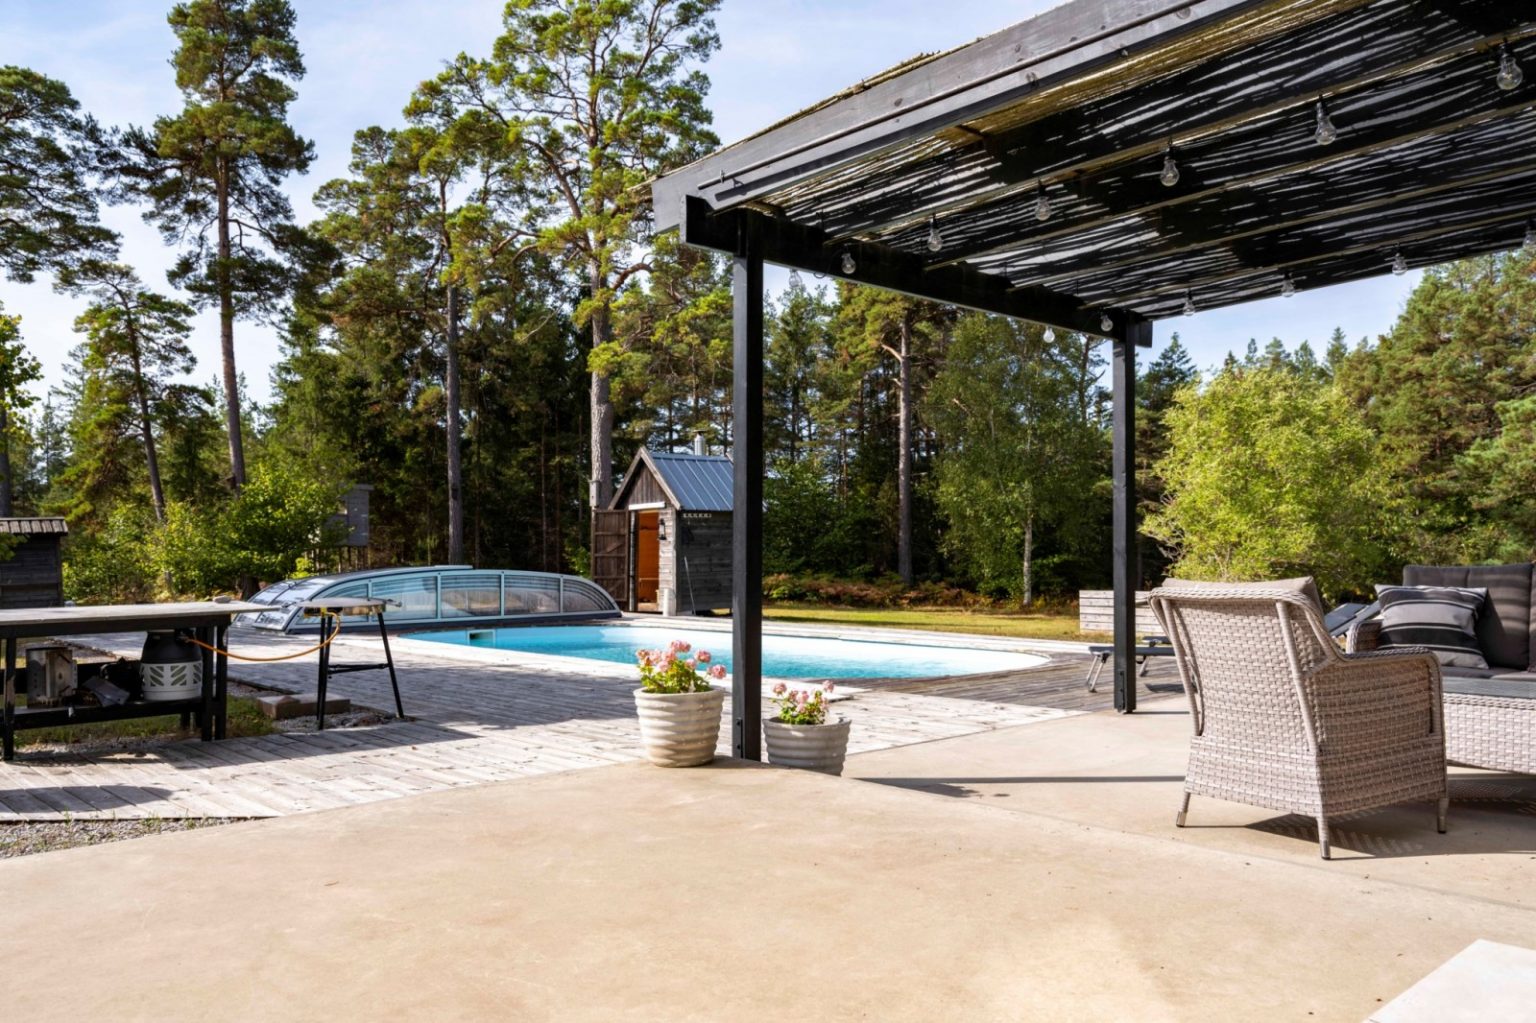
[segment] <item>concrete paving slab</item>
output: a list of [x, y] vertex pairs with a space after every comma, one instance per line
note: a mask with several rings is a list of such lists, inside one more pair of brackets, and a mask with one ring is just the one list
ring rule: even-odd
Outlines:
[[822, 775], [729, 763], [681, 772], [625, 764], [0, 862], [7, 1018], [34, 1020], [793, 1020], [1361, 1020], [1478, 937], [1520, 945], [1536, 932], [1536, 913], [1519, 906], [1048, 817]]
[[1332, 823], [1333, 860], [1319, 860], [1314, 821], [1247, 805], [1195, 797], [1185, 829], [1173, 827], [1185, 773], [1190, 726], [1186, 703], [1181, 697], [1149, 701], [1134, 715], [1090, 714], [1009, 730], [851, 756], [844, 771], [847, 776], [949, 796], [999, 809], [1019, 811], [1151, 837], [1172, 844], [1272, 858], [1362, 881], [1390, 880], [1536, 909], [1536, 778], [1452, 768], [1449, 833], [1436, 834], [1431, 804], [1411, 804], [1343, 818]]

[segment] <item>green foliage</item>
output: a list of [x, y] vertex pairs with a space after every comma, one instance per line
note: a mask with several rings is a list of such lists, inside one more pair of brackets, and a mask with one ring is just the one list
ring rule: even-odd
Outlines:
[[1090, 382], [1096, 369], [1086, 340], [1073, 336], [1048, 344], [1040, 327], [976, 314], [963, 320], [928, 397], [928, 418], [948, 443], [936, 461], [933, 485], [936, 500], [949, 525], [945, 547], [986, 591], [1008, 593], [1027, 607], [1041, 585], [1038, 573], [1049, 573], [1072, 559], [1078, 529], [1094, 521], [1086, 512], [1103, 469], [1104, 432], [1099, 425]]
[[333, 481], [316, 478], [284, 465], [269, 463], [257, 465], [243, 488], [222, 504], [201, 507], [179, 502], [171, 505], [157, 544], [157, 562], [179, 592], [204, 594], [232, 589], [242, 576], [270, 582], [293, 576], [313, 553], [335, 545], [341, 539], [331, 522], [345, 488]]
[[78, 104], [64, 84], [28, 69], [0, 65], [0, 270], [15, 281], [30, 282], [38, 272], [62, 269], [88, 258], [109, 258], [116, 249], [117, 235], [98, 224], [97, 197], [91, 176], [110, 145], [110, 141], [92, 119], [80, 114]]
[[1203, 388], [1192, 385], [1181, 390], [1166, 415], [1170, 431], [1168, 452], [1156, 468], [1167, 490], [1163, 506], [1143, 523], [1143, 530], [1178, 553], [1170, 572], [1183, 576], [1227, 580], [1260, 580], [1312, 573], [1329, 596], [1366, 589], [1380, 574], [1387, 555], [1387, 532], [1392, 519], [1393, 492], [1380, 461], [1378, 440], [1335, 386], [1291, 369], [1263, 366], [1226, 368]]
[[1529, 396], [1496, 405], [1500, 429], [1495, 436], [1478, 439], [1456, 462], [1459, 481], [1466, 489], [1470, 506], [1481, 519], [1465, 546], [1494, 561], [1536, 561], [1536, 397]]
[[75, 529], [67, 539], [63, 554], [63, 581], [65, 598], [83, 604], [138, 603], [156, 599], [159, 587], [155, 572], [155, 523], [147, 508], [124, 505], [117, 508], [89, 529]]

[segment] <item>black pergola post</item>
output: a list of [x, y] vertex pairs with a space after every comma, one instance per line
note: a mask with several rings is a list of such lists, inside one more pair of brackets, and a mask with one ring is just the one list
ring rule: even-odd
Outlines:
[[761, 722], [762, 577], [764, 445], [763, 388], [764, 267], [761, 248], [753, 230], [742, 225], [733, 267], [734, 328], [733, 437], [732, 450], [734, 477], [733, 512], [732, 687], [734, 756], [744, 759], [760, 760]]
[[1123, 337], [1113, 341], [1112, 351], [1113, 410], [1112, 415], [1112, 494], [1114, 649], [1115, 707], [1122, 713], [1132, 713], [1136, 707], [1135, 663], [1136, 631], [1135, 593], [1139, 582], [1135, 473], [1136, 348], [1140, 345], [1151, 345], [1152, 327], [1149, 321], [1133, 321], [1126, 326]]

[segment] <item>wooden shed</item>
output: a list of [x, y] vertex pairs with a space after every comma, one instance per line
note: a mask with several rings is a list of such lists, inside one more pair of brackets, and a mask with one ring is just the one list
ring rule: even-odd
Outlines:
[[592, 576], [624, 609], [676, 615], [727, 608], [731, 605], [733, 469], [728, 456], [662, 453], [643, 449], [638, 452], [608, 508], [593, 512]]
[[64, 518], [0, 518], [0, 533], [14, 539], [15, 545], [10, 557], [0, 554], [0, 609], [33, 608], [63, 605], [61, 543], [68, 532]]

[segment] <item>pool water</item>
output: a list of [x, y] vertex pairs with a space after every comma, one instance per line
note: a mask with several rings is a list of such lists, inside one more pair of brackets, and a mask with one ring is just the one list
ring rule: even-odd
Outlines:
[[[772, 635], [763, 635], [763, 675], [782, 678], [914, 678], [970, 674], [1034, 667], [1046, 662], [1044, 657], [1014, 652], [906, 643]], [[412, 633], [412, 639], [634, 665], [636, 650], [663, 648], [674, 638], [690, 643], [695, 651], [708, 650], [714, 662], [731, 669], [730, 633], [670, 628], [614, 626], [553, 626]]]

